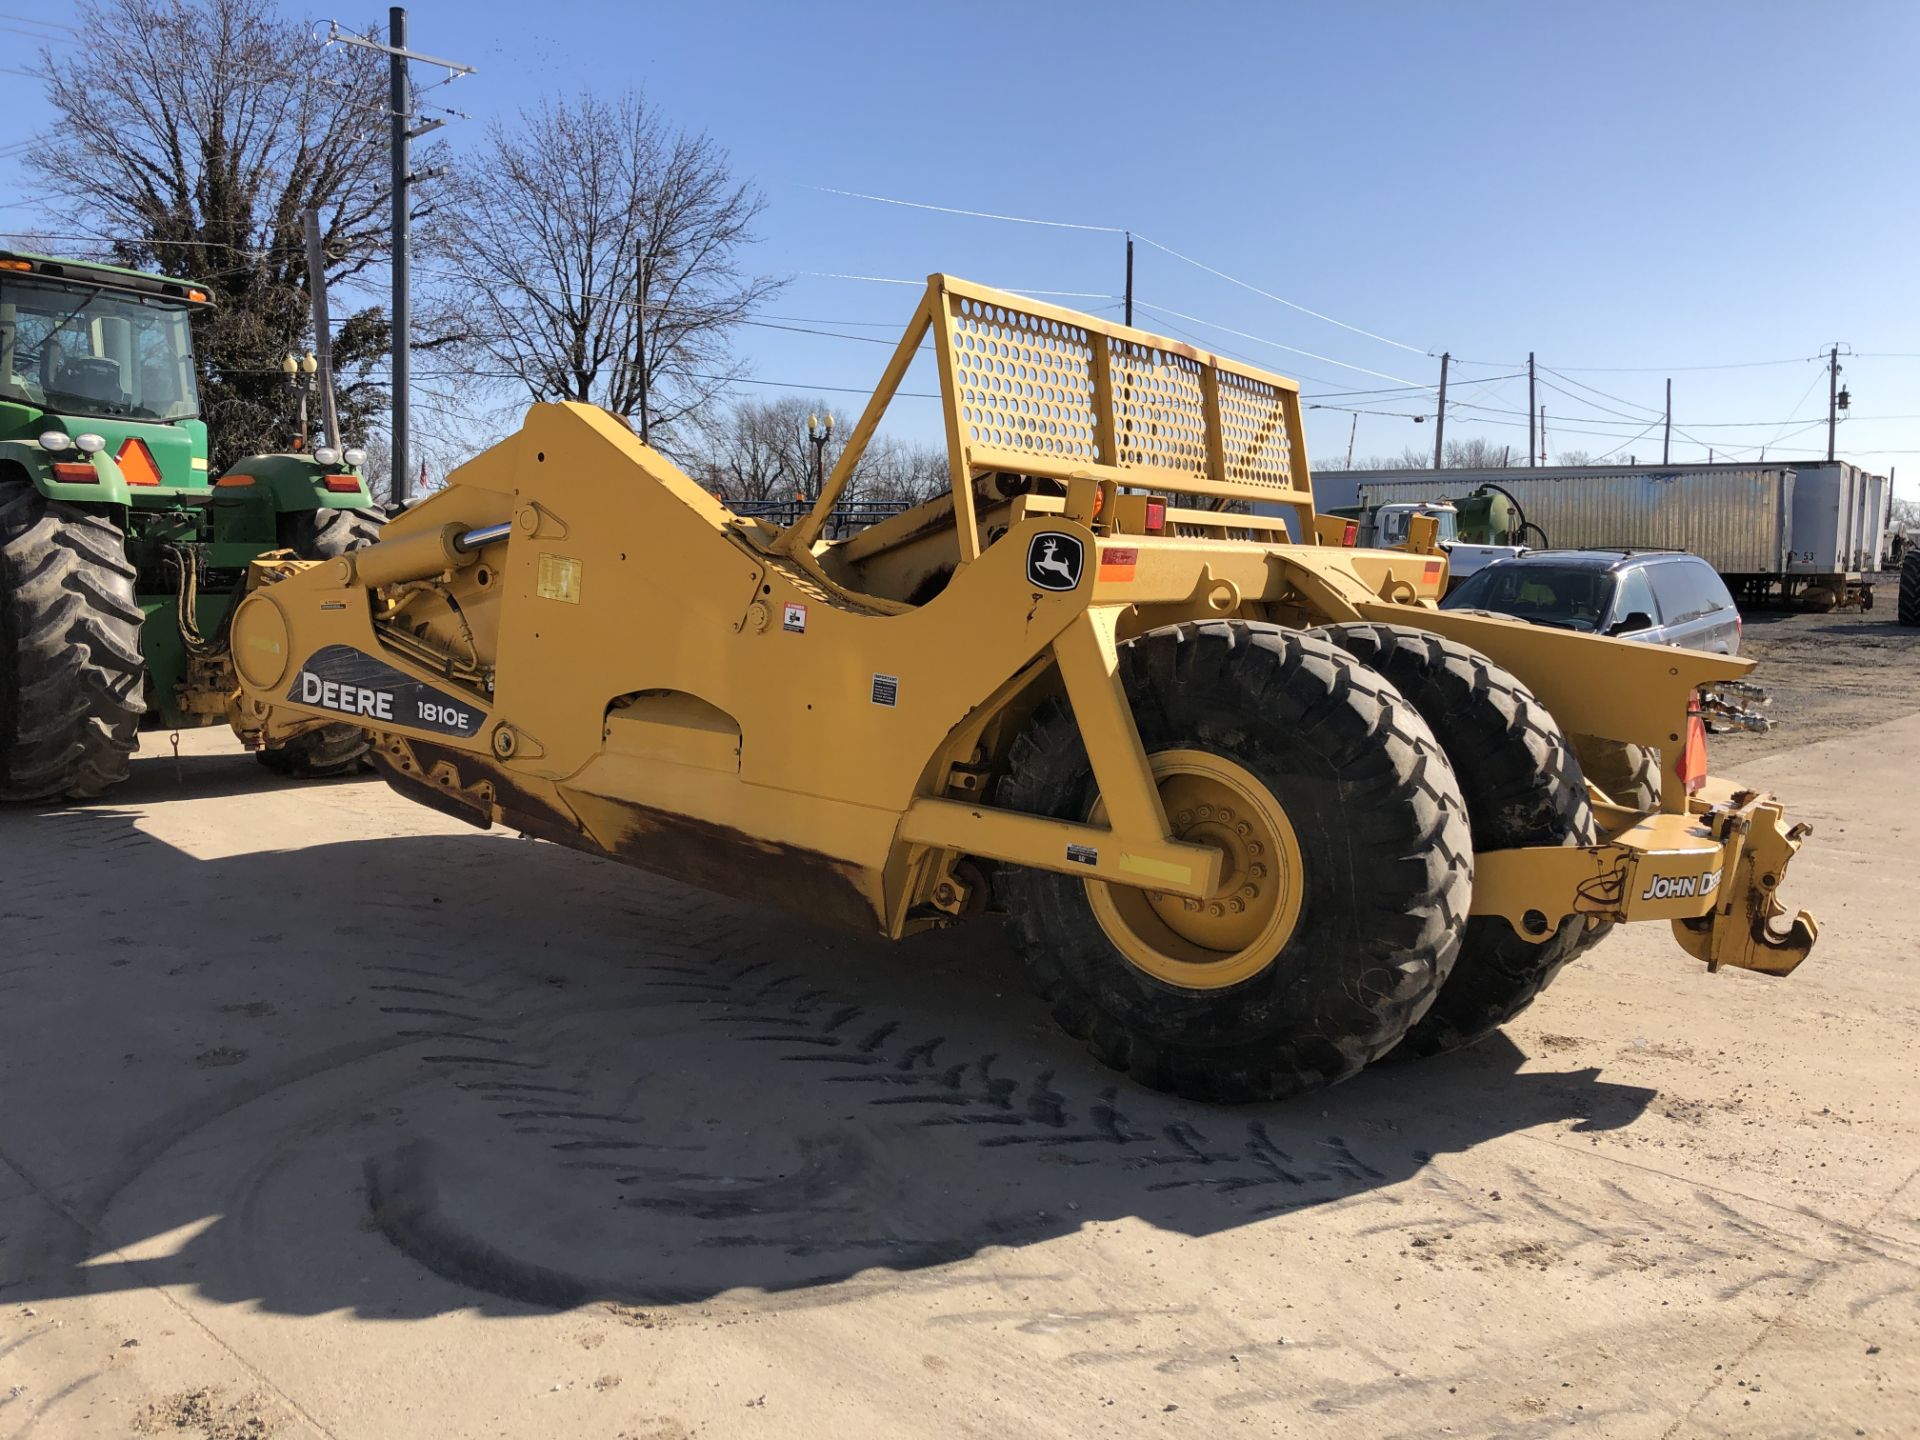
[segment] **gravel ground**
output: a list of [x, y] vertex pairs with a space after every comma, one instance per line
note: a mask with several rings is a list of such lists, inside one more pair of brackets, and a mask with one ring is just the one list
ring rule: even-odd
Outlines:
[[1788, 877], [1786, 898], [1818, 911], [1820, 946], [1791, 979], [1704, 971], [1657, 924], [1622, 927], [1499, 1035], [1455, 1057], [1379, 1067], [1297, 1105], [1199, 1107], [1124, 1084], [1057, 1031], [989, 926], [896, 946], [844, 935], [511, 835], [478, 833], [362, 779], [306, 786], [269, 777], [220, 730], [187, 733], [176, 763], [161, 738], [108, 801], [0, 820], [0, 1440], [167, 1435], [187, 1440], [831, 1440], [1249, 1436], [1653, 1440], [1912, 1440], [1920, 1408], [1920, 1008], [1909, 905], [1920, 726], [1920, 636], [1873, 614], [1755, 618], [1747, 633], [1782, 724], [1772, 736], [1716, 738], [1715, 768], [1776, 791], [1816, 831]]
[[1746, 615], [1741, 654], [1760, 663], [1749, 679], [1774, 697], [1766, 710], [1775, 726], [1768, 734], [1732, 733], [1714, 736], [1709, 749], [1716, 768], [1734, 768], [1743, 760], [1870, 727], [1920, 709], [1920, 629], [1902, 628], [1895, 619], [1895, 576], [1877, 583], [1875, 609], [1821, 614], [1756, 612]]

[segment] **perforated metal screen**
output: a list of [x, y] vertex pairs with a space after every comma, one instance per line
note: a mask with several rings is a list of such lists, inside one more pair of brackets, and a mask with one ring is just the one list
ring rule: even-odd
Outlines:
[[1108, 466], [1177, 490], [1186, 482], [1210, 493], [1241, 493], [1256, 499], [1305, 487], [1305, 477], [1295, 475], [1288, 406], [1295, 393], [1279, 384], [1169, 344], [1155, 344], [1133, 332], [1111, 333], [1090, 318], [1027, 309], [951, 290], [945, 296], [951, 340], [951, 393], [963, 444], [996, 466], [1030, 459], [1034, 473], [1061, 474], [1077, 467]]
[[1092, 342], [1086, 329], [954, 296], [951, 300], [955, 397], [967, 438], [976, 443], [1027, 454], [1097, 463], [1102, 459], [1096, 442]]

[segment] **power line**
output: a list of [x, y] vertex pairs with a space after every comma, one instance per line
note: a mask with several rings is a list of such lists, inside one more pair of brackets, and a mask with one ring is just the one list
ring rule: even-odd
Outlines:
[[1123, 228], [1082, 223], [1042, 219], [966, 209], [913, 201], [818, 185], [807, 185], [808, 188], [824, 193], [906, 208], [1043, 227], [1113, 234], [1126, 234]]
[[1596, 464], [1609, 458], [1649, 434], [1663, 422], [1656, 419], [1636, 435], [1622, 441], [1612, 449], [1595, 458], [1592, 463]]
[[901, 207], [1013, 223], [1109, 234], [1127, 235], [1182, 262], [1286, 307], [1375, 341], [1416, 354], [1431, 354], [1429, 349], [1407, 344], [1351, 324], [1288, 299], [1181, 252], [1138, 231], [1120, 227], [1041, 219], [939, 205], [822, 186], [808, 186], [821, 192]]
[[1330, 364], [1374, 377], [1393, 381], [1397, 384], [1417, 387], [1420, 382], [1410, 382], [1399, 376], [1342, 361], [1231, 327], [1222, 325], [1182, 312], [1136, 300], [1136, 307], [1156, 313], [1171, 316], [1307, 358], [1317, 362]]

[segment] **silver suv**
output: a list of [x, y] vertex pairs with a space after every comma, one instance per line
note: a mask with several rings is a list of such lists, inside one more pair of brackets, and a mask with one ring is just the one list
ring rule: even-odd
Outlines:
[[1499, 561], [1471, 576], [1445, 598], [1441, 608], [1490, 611], [1550, 626], [1726, 654], [1738, 654], [1742, 622], [1726, 585], [1708, 562], [1685, 552], [1612, 550], [1536, 551]]

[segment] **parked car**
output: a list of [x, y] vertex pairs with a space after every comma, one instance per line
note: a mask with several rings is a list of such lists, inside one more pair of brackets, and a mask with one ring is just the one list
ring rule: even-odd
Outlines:
[[1544, 625], [1725, 654], [1738, 654], [1742, 622], [1727, 587], [1708, 561], [1684, 552], [1613, 550], [1574, 551], [1537, 551], [1496, 562], [1471, 576], [1442, 601], [1442, 608], [1495, 612]]

